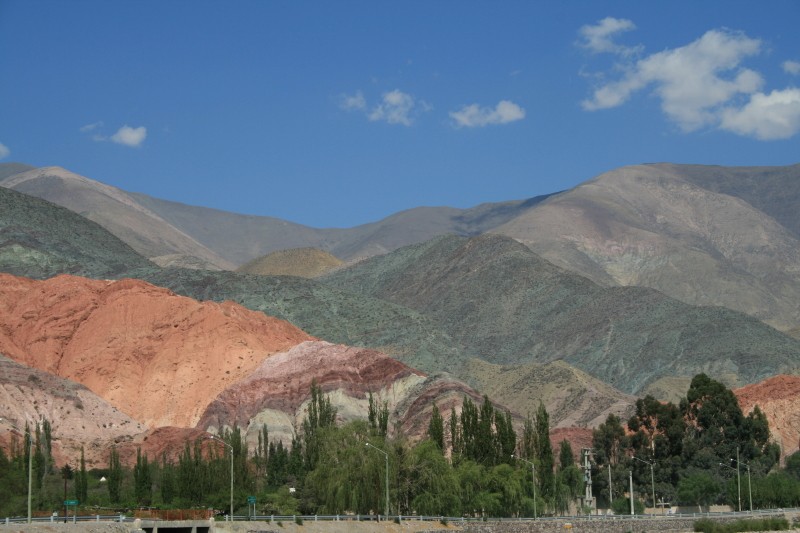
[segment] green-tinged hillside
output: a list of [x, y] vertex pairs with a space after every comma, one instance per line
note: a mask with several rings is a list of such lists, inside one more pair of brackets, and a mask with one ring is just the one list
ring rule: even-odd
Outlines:
[[748, 383], [800, 367], [800, 343], [747, 315], [722, 308], [689, 306], [651, 289], [628, 287], [605, 288], [543, 260], [517, 241], [493, 234], [474, 238], [445, 237], [395, 251], [342, 270], [320, 279], [333, 286], [381, 298], [416, 310], [428, 316], [463, 347], [463, 352], [496, 364], [543, 363], [561, 359], [622, 390], [633, 394], [662, 376], [691, 376], [702, 371], [712, 375], [735, 374], [740, 383]]
[[255, 259], [239, 267], [236, 271], [242, 273], [262, 275], [289, 275], [310, 278], [314, 278], [329, 272], [341, 266], [343, 262], [330, 253], [313, 248], [297, 248], [286, 250], [277, 251]]
[[220, 301], [231, 300], [248, 308], [287, 320], [310, 334], [331, 342], [378, 349], [414, 367], [427, 372], [447, 371], [459, 374], [462, 359], [453, 340], [438, 330], [431, 319], [410, 309], [382, 300], [340, 290], [309, 279], [287, 276], [259, 276], [227, 272], [180, 269], [143, 269], [130, 275], [195, 299]]
[[46, 278], [61, 273], [66, 273], [95, 278], [108, 278], [117, 276], [131, 268], [139, 268], [153, 266], [150, 262], [99, 225], [69, 210], [39, 199], [0, 186], [0, 271], [32, 278]]

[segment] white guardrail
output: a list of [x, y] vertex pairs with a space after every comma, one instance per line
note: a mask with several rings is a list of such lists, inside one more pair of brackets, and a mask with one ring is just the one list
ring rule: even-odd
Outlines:
[[[800, 513], [800, 508], [790, 508], [786, 509], [774, 509], [734, 512], [657, 514], [548, 516], [534, 518], [530, 517], [452, 517], [444, 516], [392, 515], [388, 516], [389, 521], [423, 521], [455, 523], [472, 522], [522, 522], [535, 520], [540, 521], [584, 521], [589, 520], [606, 521], [629, 520], [642, 521], [732, 517], [737, 518], [759, 517], [779, 515], [787, 513]], [[312, 521], [386, 521], [387, 517], [383, 515], [358, 515], [346, 514], [342, 515], [233, 515], [233, 521], [283, 522]], [[65, 520], [70, 523], [95, 521], [116, 522], [133, 522], [136, 518], [122, 514], [113, 515], [93, 515], [70, 516]], [[33, 517], [33, 523], [56, 523], [65, 521], [63, 516]], [[27, 517], [7, 517], [0, 520], [0, 526], [27, 522]], [[162, 521], [157, 519], [143, 518], [142, 521], [151, 522]], [[229, 521], [228, 516], [215, 518], [220, 521]]]

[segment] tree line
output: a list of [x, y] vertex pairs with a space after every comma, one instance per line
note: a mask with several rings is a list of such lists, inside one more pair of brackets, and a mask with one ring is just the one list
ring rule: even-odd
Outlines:
[[[242, 429], [234, 427], [218, 435], [224, 444], [206, 438], [186, 443], [176, 461], [165, 455], [150, 459], [138, 449], [136, 463], [129, 469], [120, 464], [118, 450], [111, 448], [107, 468], [86, 471], [82, 453], [80, 467], [55, 470], [50, 452], [52, 433], [46, 421], [25, 431], [25, 442], [13, 441], [9, 456], [0, 449], [0, 515], [23, 515], [27, 488], [28, 448], [34, 455], [34, 507], [41, 511], [59, 508], [63, 497], [56, 483], [70, 481], [70, 496], [86, 505], [126, 508], [140, 507], [229, 509], [231, 458], [233, 463], [235, 513], [247, 514], [247, 496], [256, 496], [256, 512], [265, 515], [383, 513], [388, 459], [390, 514], [447, 516], [538, 516], [583, 512], [584, 475], [567, 440], [551, 445], [549, 416], [543, 404], [525, 420], [518, 436], [510, 413], [496, 408], [485, 395], [479, 403], [466, 396], [460, 409], [442, 413], [434, 402], [425, 438], [412, 444], [396, 425], [390, 433], [388, 405], [369, 394], [365, 419], [337, 425], [337, 411], [318, 385], [313, 382], [305, 418], [290, 443], [270, 438], [267, 426], [261, 426], [255, 448], [249, 451]], [[800, 505], [800, 452], [788, 458], [784, 469], [779, 466], [780, 450], [769, 439], [769, 426], [758, 407], [745, 417], [730, 389], [702, 374], [693, 379], [687, 395], [678, 405], [646, 397], [637, 401], [634, 415], [626, 422], [611, 414], [593, 433], [592, 488], [598, 507], [629, 513], [628, 479], [633, 477], [636, 512], [660, 502], [703, 506], [724, 502], [738, 509], [741, 492], [743, 509], [749, 509], [749, 491], [740, 491], [736, 478], [736, 457], [742, 481], [749, 466], [754, 507], [784, 507]]]

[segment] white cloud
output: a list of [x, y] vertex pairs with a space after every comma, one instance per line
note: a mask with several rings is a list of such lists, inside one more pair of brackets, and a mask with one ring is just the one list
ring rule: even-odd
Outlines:
[[146, 128], [144, 126], [133, 128], [127, 125], [124, 125], [113, 135], [110, 138], [113, 142], [132, 147], [139, 147], [145, 139], [147, 134]]
[[578, 44], [594, 53], [604, 53], [608, 52], [618, 54], [625, 56], [631, 55], [640, 51], [642, 46], [630, 47], [617, 44], [613, 41], [613, 37], [620, 33], [632, 30], [636, 28], [635, 24], [631, 21], [627, 19], [618, 19], [611, 17], [606, 17], [594, 25], [585, 25], [579, 29], [579, 34], [584, 40]]
[[450, 117], [454, 120], [457, 127], [481, 127], [493, 124], [503, 124], [523, 119], [525, 116], [525, 110], [518, 105], [508, 100], [503, 100], [498, 103], [494, 109], [486, 107], [481, 108], [476, 104], [465, 106], [460, 110], [449, 113]]
[[[413, 122], [412, 115], [416, 104], [414, 98], [410, 95], [397, 89], [383, 94], [382, 103], [375, 107], [368, 115], [369, 120], [374, 121], [385, 121], [390, 124], [401, 124], [409, 127]], [[427, 106], [423, 104], [423, 109]]]
[[3, 159], [9, 156], [11, 152], [9, 148], [2, 143], [0, 143], [0, 159]]
[[770, 94], [758, 93], [752, 95], [749, 102], [741, 108], [731, 108], [723, 110], [720, 128], [742, 135], [752, 136], [760, 140], [772, 140], [789, 138], [800, 131], [800, 89], [773, 90]]
[[800, 61], [786, 60], [782, 65], [784, 71], [789, 74], [796, 75], [800, 74]]
[[347, 111], [356, 110], [362, 110], [366, 108], [366, 101], [361, 91], [357, 91], [354, 95], [342, 95], [340, 99], [340, 108]]
[[749, 95], [759, 90], [764, 81], [758, 72], [739, 67], [742, 60], [761, 51], [761, 41], [749, 38], [742, 33], [723, 30], [711, 30], [695, 41], [685, 46], [656, 53], [627, 66], [621, 79], [597, 88], [591, 98], [582, 102], [583, 108], [591, 111], [619, 106], [628, 100], [632, 94], [652, 85], [654, 93], [660, 97], [662, 110], [685, 131], [691, 131], [710, 124], [718, 125], [723, 108], [739, 95]]
[[97, 121], [97, 122], [90, 124], [85, 125], [80, 128], [80, 131], [85, 133], [90, 132], [103, 126], [104, 125], [103, 121]]

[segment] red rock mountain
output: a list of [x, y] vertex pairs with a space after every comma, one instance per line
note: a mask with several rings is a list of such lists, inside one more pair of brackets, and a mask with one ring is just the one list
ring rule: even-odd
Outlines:
[[[306, 414], [312, 380], [316, 381], [337, 409], [340, 422], [366, 417], [369, 392], [390, 410], [390, 428], [398, 427], [413, 440], [425, 434], [434, 401], [444, 414], [455, 408], [458, 412], [465, 397], [480, 401], [480, 395], [461, 382], [444, 375], [430, 377], [379, 352], [318, 341], [287, 322], [245, 309], [234, 303], [199, 302], [138, 280], [103, 281], [63, 275], [42, 282], [0, 273], [0, 354], [6, 355], [0, 376], [0, 396], [6, 405], [5, 418], [18, 428], [43, 416], [54, 422], [55, 448], [71, 461], [79, 455], [81, 445], [87, 444], [87, 462], [91, 465], [104, 465], [109, 445], [116, 444], [124, 463], [134, 462], [138, 446], [152, 458], [164, 453], [175, 458], [186, 442], [237, 424], [254, 446], [262, 425], [266, 424], [271, 436], [288, 442]], [[0, 422], [0, 445], [8, 444], [12, 432], [10, 424]], [[70, 434], [68, 427], [82, 429]]]
[[800, 376], [792, 375], [778, 375], [758, 383], [745, 386], [734, 391], [744, 414], [749, 414], [757, 404], [765, 415], [769, 423], [772, 439], [781, 446], [781, 456], [784, 457], [792, 454], [800, 449]]
[[332, 344], [324, 341], [307, 341], [287, 351], [268, 358], [247, 378], [236, 383], [221, 394], [208, 407], [197, 426], [215, 432], [234, 423], [243, 428], [249, 428], [248, 437], [255, 440], [260, 427], [266, 423], [272, 437], [290, 440], [294, 428], [301, 426], [309, 400], [309, 391], [314, 380], [337, 408], [339, 421], [346, 421], [366, 418], [370, 392], [380, 407], [386, 402], [391, 420], [399, 422], [404, 434], [414, 439], [423, 435], [428, 427], [433, 401], [444, 414], [454, 407], [459, 411], [465, 396], [476, 402], [483, 400], [476, 392], [461, 382], [446, 376], [431, 377], [381, 353], [374, 350]]
[[148, 427], [169, 426], [194, 427], [205, 407], [225, 388], [251, 374], [267, 356], [294, 346], [312, 338], [289, 323], [244, 308], [234, 303], [199, 302], [137, 280], [101, 281], [63, 275], [42, 282], [0, 274], [0, 352], [23, 364], [81, 383], [125, 413]]

